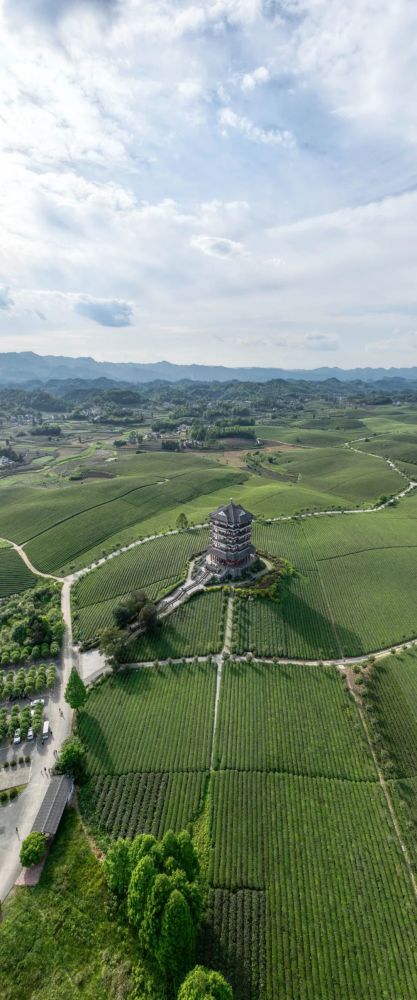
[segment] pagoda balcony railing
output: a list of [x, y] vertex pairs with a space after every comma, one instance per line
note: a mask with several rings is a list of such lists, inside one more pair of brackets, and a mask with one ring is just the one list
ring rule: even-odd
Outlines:
[[239, 550], [250, 547], [251, 544], [249, 539], [244, 541], [239, 542], [229, 543], [221, 542], [214, 540], [211, 543], [213, 548], [218, 548], [222, 550], [231, 550], [229, 551]]
[[229, 542], [233, 542], [242, 539], [248, 539], [251, 537], [251, 533], [248, 531], [240, 531], [238, 532], [212, 532], [211, 537], [220, 541]]

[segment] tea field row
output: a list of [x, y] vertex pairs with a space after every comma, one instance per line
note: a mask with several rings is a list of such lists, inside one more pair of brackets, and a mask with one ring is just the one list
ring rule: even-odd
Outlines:
[[354, 702], [336, 668], [235, 662], [224, 662], [220, 692], [213, 770], [209, 772], [215, 693], [215, 666], [209, 662], [128, 671], [107, 680], [92, 691], [78, 721], [80, 732], [88, 747], [89, 782], [81, 794], [81, 806], [92, 827], [114, 837], [148, 830], [159, 836], [169, 827], [177, 829], [200, 818], [207, 833], [207, 858], [211, 892], [200, 957], [223, 969], [234, 984], [236, 1000], [341, 1000], [378, 1000], [382, 997], [413, 996], [417, 990], [416, 903], [407, 869]]
[[37, 581], [36, 578], [27, 567], [19, 555], [14, 549], [8, 548], [0, 548], [0, 599], [22, 591], [34, 586]]

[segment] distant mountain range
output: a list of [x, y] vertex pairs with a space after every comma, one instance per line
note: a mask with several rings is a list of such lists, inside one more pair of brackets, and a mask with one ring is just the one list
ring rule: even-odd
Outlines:
[[179, 365], [164, 361], [152, 363], [114, 362], [98, 361], [89, 357], [41, 356], [31, 352], [0, 353], [0, 385], [44, 384], [49, 380], [83, 379], [87, 380], [105, 378], [125, 383], [138, 384], [155, 381], [178, 382], [184, 380], [203, 382], [228, 382], [233, 380], [257, 382], [265, 382], [275, 379], [321, 381], [335, 378], [344, 382], [360, 380], [364, 382], [379, 382], [386, 379], [402, 379], [417, 383], [417, 367], [403, 368], [358, 368], [346, 370], [336, 367], [323, 367], [311, 370], [289, 370], [278, 368], [241, 367], [237, 368], [194, 364]]

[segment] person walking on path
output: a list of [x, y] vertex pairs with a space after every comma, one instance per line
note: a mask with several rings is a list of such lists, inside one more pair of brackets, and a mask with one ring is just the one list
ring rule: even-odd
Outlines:
[[19, 840], [20, 840], [18, 829], [17, 825], [16, 827], [16, 833]]

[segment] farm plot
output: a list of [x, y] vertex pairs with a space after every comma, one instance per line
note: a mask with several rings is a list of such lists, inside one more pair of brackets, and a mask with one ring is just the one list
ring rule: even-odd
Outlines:
[[204, 655], [218, 652], [222, 648], [227, 604], [222, 590], [197, 594], [164, 619], [155, 632], [138, 636], [125, 645], [125, 662], [144, 662], [157, 659], [164, 659]]
[[[84, 565], [91, 559], [91, 553], [100, 554], [108, 539], [114, 539], [113, 549], [117, 547], [118, 535], [135, 526], [139, 535], [141, 521], [159, 524], [162, 515], [165, 529], [173, 526], [170, 522], [171, 512], [191, 498], [217, 491], [221, 482], [227, 490], [249, 478], [245, 473], [214, 466], [201, 468], [201, 463], [191, 470], [188, 462], [181, 472], [182, 460], [181, 456], [177, 461], [175, 469], [168, 463], [165, 478], [155, 482], [142, 482], [139, 477], [140, 486], [135, 485], [136, 479], [131, 476], [92, 485], [80, 484], [76, 487], [65, 487], [61, 491], [40, 489], [30, 491], [30, 498], [22, 488], [16, 496], [15, 519], [0, 516], [0, 530], [8, 537], [26, 542], [27, 551], [35, 565], [46, 572], [65, 569], [73, 564]], [[9, 491], [8, 500], [13, 500], [13, 492]]]
[[370, 513], [312, 518], [302, 523], [305, 538], [311, 547], [317, 561], [363, 551], [417, 546], [417, 520], [415, 520], [416, 511], [411, 497], [397, 508]]
[[256, 424], [256, 430], [258, 437], [264, 440], [281, 442], [297, 445], [303, 447], [323, 448], [333, 446], [342, 445], [348, 439], [349, 435], [345, 428], [337, 429], [328, 428], [322, 429], [308, 428], [297, 424], [285, 425], [265, 424]]
[[300, 571], [308, 571], [316, 568], [315, 561], [302, 521], [284, 521], [270, 524], [255, 523], [253, 527], [253, 540], [257, 550], [274, 555], [278, 555], [287, 559]]
[[417, 563], [417, 548], [368, 551], [320, 562], [320, 574], [344, 654], [353, 656], [392, 646], [417, 635], [417, 601], [415, 591]]
[[226, 889], [215, 889], [210, 894], [206, 920], [202, 934], [202, 961], [209, 967], [220, 968], [229, 981], [234, 983], [234, 995], [237, 1000], [262, 1000], [266, 995], [266, 957], [265, 950], [266, 928], [266, 892], [241, 888], [233, 893]]
[[259, 656], [271, 656], [310, 659], [334, 658], [340, 655], [340, 648], [317, 572], [312, 571], [308, 575], [292, 581], [290, 589], [281, 602], [265, 599], [248, 600], [240, 597], [235, 603], [236, 609], [233, 632], [233, 648], [236, 653], [243, 653], [249, 650]]
[[402, 483], [401, 477], [384, 462], [377, 458], [345, 448], [320, 448], [287, 452], [281, 456], [279, 468], [293, 475], [299, 476], [301, 481], [311, 488], [321, 490], [354, 505], [367, 501], [374, 500], [383, 493], [389, 494], [398, 492]]
[[138, 520], [136, 509], [120, 498], [111, 502], [80, 513], [38, 535], [24, 546], [33, 565], [45, 572], [62, 571], [63, 567], [71, 561], [75, 565], [82, 561], [83, 553], [94, 545], [105, 545], [107, 537], [113, 533], [116, 526], [120, 529], [135, 524]]
[[343, 680], [335, 667], [235, 662], [231, 661], [224, 665], [215, 746], [215, 767], [221, 770], [230, 769], [250, 771], [281, 771], [296, 774], [345, 778], [360, 780], [375, 780], [376, 776], [356, 707], [346, 693]]
[[396, 644], [417, 635], [417, 602], [414, 597], [417, 556], [417, 536], [416, 501], [410, 498], [398, 510], [382, 511], [375, 514], [345, 515], [255, 526], [254, 539], [259, 549], [282, 555], [291, 561], [297, 572], [282, 603], [253, 601], [244, 606], [239, 602], [234, 638], [236, 652], [252, 650], [258, 655], [317, 659], [359, 655]]
[[415, 943], [417, 921], [411, 884], [379, 786], [373, 783], [272, 774], [230, 772], [213, 775], [211, 829], [212, 846], [211, 877], [212, 886], [235, 891], [249, 889], [267, 892], [266, 943], [266, 990], [260, 995], [271, 1000], [341, 1000], [378, 1000], [382, 997], [412, 997], [417, 991], [417, 963]]
[[416, 475], [417, 455], [417, 436], [411, 429], [408, 433], [403, 431], [389, 436], [382, 435], [375, 438], [371, 438], [368, 442], [361, 442], [358, 446], [361, 450], [374, 453], [390, 459], [398, 463], [409, 465], [411, 470], [414, 468], [414, 475]]
[[90, 775], [127, 774], [131, 772], [206, 771], [209, 766], [216, 677], [215, 665], [208, 662], [198, 664], [168, 665], [150, 669], [132, 670], [111, 678], [90, 693], [85, 709], [80, 712], [78, 726], [80, 734], [88, 746], [88, 768]]
[[120, 596], [161, 580], [176, 579], [183, 574], [191, 557], [206, 548], [208, 543], [208, 532], [204, 529], [200, 531], [191, 531], [172, 536], [165, 536], [143, 544], [110, 560], [97, 569], [80, 578], [75, 588], [78, 595], [78, 603], [82, 606]]
[[[97, 641], [101, 630], [109, 626], [114, 625], [113, 610], [125, 598], [130, 597], [130, 593], [108, 600], [81, 607], [72, 602], [72, 612], [74, 636], [78, 641]], [[159, 582], [146, 587], [147, 597], [152, 601], [158, 600], [173, 585], [171, 580]]]
[[393, 772], [397, 778], [417, 777], [417, 650], [411, 649], [406, 652], [388, 657], [375, 664], [366, 687], [366, 701], [380, 737], [379, 746], [383, 746], [385, 752], [380, 759], [388, 777], [392, 777]]
[[119, 836], [133, 838], [138, 832], [149, 832], [158, 838], [168, 829], [181, 830], [198, 815], [201, 810], [207, 779], [207, 773], [203, 771], [183, 771], [179, 772], [153, 772], [98, 776], [89, 785], [86, 790], [81, 790], [81, 805], [83, 813], [94, 828], [115, 838]]
[[[26, 477], [17, 483], [4, 480], [0, 482], [0, 536], [22, 543], [73, 517], [84, 511], [97, 509], [116, 499], [134, 497], [136, 503], [140, 493], [144, 490], [144, 504], [149, 496], [149, 490], [160, 499], [160, 506], [169, 506], [170, 489], [176, 478], [183, 479], [186, 490], [190, 481], [195, 482], [197, 491], [210, 490], [210, 480], [213, 476], [212, 489], [218, 489], [220, 479], [225, 485], [243, 481], [247, 478], [247, 474], [221, 468], [209, 459], [186, 454], [180, 455], [165, 453], [133, 455], [118, 460], [111, 468], [115, 478], [98, 481], [87, 481], [74, 484], [63, 481], [59, 486], [39, 484], [35, 477], [28, 486]], [[156, 513], [158, 500], [150, 513]], [[140, 511], [134, 520], [140, 521], [141, 517]]]
[[0, 548], [0, 599], [22, 591], [34, 586], [37, 580], [14, 549], [6, 548]]

